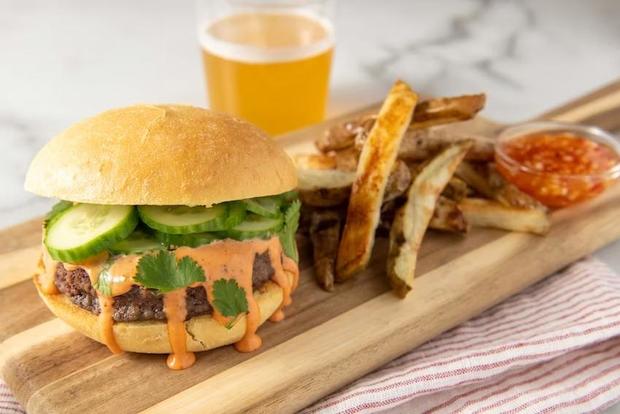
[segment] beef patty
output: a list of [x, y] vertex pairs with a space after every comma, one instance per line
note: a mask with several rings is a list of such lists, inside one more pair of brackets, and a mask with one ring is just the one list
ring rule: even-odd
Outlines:
[[[151, 320], [165, 320], [166, 316], [163, 310], [163, 295], [152, 289], [148, 289], [134, 284], [127, 293], [114, 297], [113, 308], [113, 320], [120, 322]], [[67, 296], [75, 304], [86, 310], [98, 315], [100, 311], [100, 306], [96, 291], [91, 284], [88, 273], [82, 267], [74, 270], [68, 270], [60, 263], [56, 269], [55, 283], [60, 292]], [[206, 290], [202, 287], [186, 288], [186, 299], [187, 315], [186, 320], [196, 316], [212, 313], [212, 308], [207, 299]], [[259, 289], [273, 276], [274, 270], [271, 265], [269, 253], [256, 254], [253, 266], [253, 290]]]

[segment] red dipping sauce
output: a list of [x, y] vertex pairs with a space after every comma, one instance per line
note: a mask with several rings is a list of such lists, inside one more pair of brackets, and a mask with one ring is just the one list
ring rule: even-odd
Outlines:
[[496, 162], [499, 172], [509, 181], [547, 206], [554, 208], [564, 207], [593, 197], [609, 187], [620, 174], [620, 147], [613, 135], [597, 128], [550, 122], [540, 122], [509, 128], [501, 134], [496, 147]]

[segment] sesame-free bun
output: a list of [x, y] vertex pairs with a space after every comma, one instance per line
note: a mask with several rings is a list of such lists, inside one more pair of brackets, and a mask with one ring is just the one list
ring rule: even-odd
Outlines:
[[121, 205], [209, 205], [221, 202], [282, 193], [293, 189], [297, 183], [295, 167], [285, 152], [260, 129], [244, 121], [205, 109], [181, 105], [136, 105], [107, 111], [74, 125], [57, 136], [41, 149], [32, 162], [26, 176], [25, 189], [38, 195], [76, 202]]
[[[113, 328], [115, 339], [120, 348], [125, 351], [144, 353], [172, 353], [168, 336], [167, 325], [165, 321], [151, 320], [152, 321], [115, 322]], [[246, 325], [245, 316], [241, 317], [230, 330], [213, 319], [211, 315], [201, 315], [185, 321], [185, 329], [189, 333], [186, 337], [187, 350], [194, 352], [204, 351], [237, 342], [244, 336]], [[72, 303], [68, 297], [61, 293], [49, 294], [43, 292], [38, 281], [38, 276], [34, 276], [34, 282], [40, 296], [52, 313], [82, 334], [104, 344], [96, 315]], [[255, 299], [260, 309], [260, 322], [261, 326], [280, 306], [283, 299], [283, 290], [272, 281], [268, 281], [261, 289], [254, 292]]]

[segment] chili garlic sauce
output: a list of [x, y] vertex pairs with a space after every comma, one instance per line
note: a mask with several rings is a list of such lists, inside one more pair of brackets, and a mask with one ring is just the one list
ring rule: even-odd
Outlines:
[[[261, 318], [259, 307], [255, 299], [252, 284], [253, 265], [256, 255], [268, 252], [274, 272], [271, 280], [283, 290], [283, 300], [276, 312], [269, 319], [276, 322], [284, 318], [283, 308], [292, 303], [291, 294], [298, 284], [299, 273], [297, 263], [283, 254], [280, 240], [276, 237], [266, 240], [247, 240], [243, 241], [227, 240], [215, 242], [195, 248], [181, 247], [174, 252], [177, 259], [188, 256], [198, 263], [204, 270], [206, 281], [195, 284], [163, 294], [163, 302], [171, 351], [166, 364], [172, 369], [183, 369], [192, 365], [195, 360], [194, 354], [186, 349], [186, 336], [185, 321], [187, 314], [185, 296], [187, 287], [197, 287], [202, 285], [207, 290], [207, 297], [213, 309], [212, 318], [223, 325], [227, 325], [231, 320], [220, 314], [213, 305], [212, 287], [214, 282], [220, 279], [234, 279], [240, 287], [244, 289], [248, 305], [248, 311], [246, 315], [246, 329], [243, 337], [234, 345], [239, 352], [252, 352], [261, 346], [261, 338], [256, 334]], [[104, 295], [97, 290], [101, 310], [98, 319], [98, 328], [103, 342], [114, 353], [122, 352], [115, 339], [113, 328], [113, 309], [114, 297], [128, 292], [134, 284], [139, 284], [134, 280], [140, 256], [136, 255], [117, 256], [110, 264], [108, 253], [103, 253], [84, 262], [76, 264], [63, 264], [68, 271], [79, 267], [86, 270], [93, 286], [97, 284], [100, 276], [110, 278], [111, 296]], [[57, 294], [58, 290], [54, 284], [56, 268], [59, 263], [53, 260], [44, 248], [40, 281], [41, 289], [48, 294]], [[101, 273], [105, 266], [109, 266], [108, 271]]]

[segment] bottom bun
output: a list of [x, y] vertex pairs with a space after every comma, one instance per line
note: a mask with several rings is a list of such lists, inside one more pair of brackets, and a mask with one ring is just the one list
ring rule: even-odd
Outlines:
[[[165, 321], [137, 321], [135, 322], [115, 322], [113, 326], [114, 334], [118, 345], [125, 351], [144, 353], [172, 353], [169, 343], [167, 325]], [[208, 350], [237, 342], [244, 336], [246, 325], [246, 317], [242, 316], [230, 330], [213, 319], [211, 315], [204, 315], [191, 318], [185, 322], [187, 351], [197, 352]], [[71, 302], [69, 298], [62, 294], [47, 294], [43, 292], [36, 275], [34, 281], [40, 296], [51, 311], [59, 318], [81, 333], [96, 341], [103, 343], [99, 327], [97, 315], [83, 309]], [[255, 299], [260, 309], [260, 321], [261, 325], [278, 309], [283, 299], [283, 290], [275, 283], [268, 281], [261, 289], [254, 292]]]

